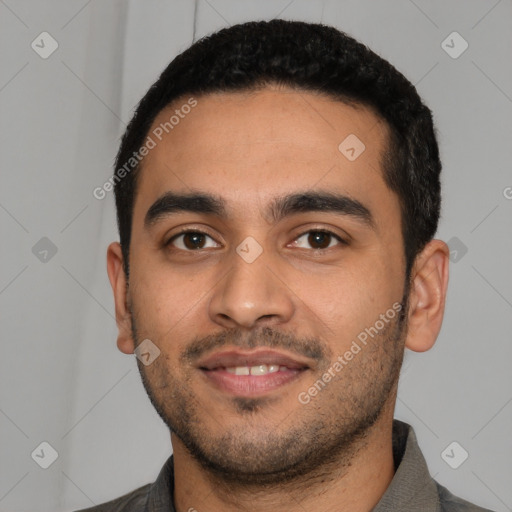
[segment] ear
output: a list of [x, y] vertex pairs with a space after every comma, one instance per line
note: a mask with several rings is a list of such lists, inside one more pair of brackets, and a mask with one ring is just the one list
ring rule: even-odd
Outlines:
[[408, 331], [405, 346], [411, 350], [421, 352], [429, 350], [434, 344], [440, 331], [444, 314], [449, 272], [449, 249], [446, 243], [440, 240], [431, 240], [416, 258], [411, 275], [411, 283], [408, 318]]
[[131, 323], [131, 315], [127, 303], [127, 282], [123, 266], [123, 257], [120, 244], [117, 242], [112, 242], [107, 249], [107, 270], [114, 296], [115, 306], [116, 321], [118, 328], [117, 346], [120, 351], [126, 354], [133, 354], [135, 346], [132, 336]]

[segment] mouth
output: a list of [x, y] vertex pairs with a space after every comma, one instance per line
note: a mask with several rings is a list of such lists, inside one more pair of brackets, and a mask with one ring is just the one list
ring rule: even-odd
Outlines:
[[214, 385], [217, 389], [237, 396], [250, 397], [266, 394], [294, 381], [310, 368], [308, 362], [284, 353], [271, 350], [246, 351], [232, 350], [217, 353], [209, 356], [199, 362], [198, 367], [209, 383]]

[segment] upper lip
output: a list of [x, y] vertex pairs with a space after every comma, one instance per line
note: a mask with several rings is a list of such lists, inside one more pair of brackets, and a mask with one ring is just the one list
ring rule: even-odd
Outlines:
[[225, 368], [242, 366], [273, 365], [285, 366], [291, 369], [304, 369], [309, 367], [306, 361], [301, 358], [277, 351], [265, 349], [261, 350], [244, 351], [242, 350], [229, 350], [217, 352], [201, 359], [197, 366], [202, 369], [212, 370], [216, 368]]

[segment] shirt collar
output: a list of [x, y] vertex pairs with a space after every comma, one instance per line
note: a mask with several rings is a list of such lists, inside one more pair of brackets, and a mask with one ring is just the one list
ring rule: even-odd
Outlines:
[[145, 508], [145, 512], [176, 512], [173, 504], [174, 486], [173, 456], [171, 455], [167, 460], [154, 483], [151, 486], [149, 491], [147, 503]]
[[393, 453], [396, 471], [394, 476], [386, 491], [372, 512], [405, 511], [415, 509], [424, 512], [440, 512], [441, 510], [436, 483], [430, 476], [426, 462], [420, 449], [413, 428], [409, 425], [398, 420], [393, 420]]

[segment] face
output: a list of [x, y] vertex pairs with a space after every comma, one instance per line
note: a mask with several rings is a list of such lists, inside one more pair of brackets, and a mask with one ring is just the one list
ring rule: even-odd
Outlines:
[[[148, 338], [161, 352], [150, 365], [139, 364], [144, 384], [153, 404], [173, 433], [173, 443], [181, 443], [203, 466], [239, 481], [256, 482], [291, 478], [347, 451], [368, 431], [392, 400], [403, 354], [405, 328], [398, 312], [404, 296], [405, 266], [398, 198], [383, 181], [381, 162], [387, 139], [386, 127], [372, 112], [310, 93], [272, 88], [253, 93], [212, 94], [196, 98], [197, 105], [156, 142], [142, 164], [134, 206], [128, 296], [134, 347]], [[159, 113], [149, 135], [186, 102], [188, 98]], [[202, 196], [185, 201], [182, 196]]]

